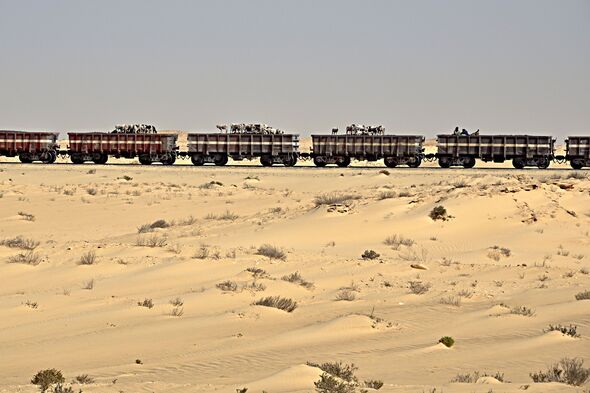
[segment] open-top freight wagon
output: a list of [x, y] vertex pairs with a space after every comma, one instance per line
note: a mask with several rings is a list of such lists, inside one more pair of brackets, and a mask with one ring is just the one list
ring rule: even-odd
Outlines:
[[569, 136], [566, 140], [566, 158], [570, 163], [571, 167], [574, 169], [580, 169], [584, 167], [590, 167], [590, 136]]
[[347, 129], [347, 134], [337, 134], [337, 129], [333, 130], [331, 135], [312, 135], [312, 151], [311, 155], [316, 166], [323, 167], [330, 163], [342, 167], [350, 165], [352, 159], [372, 161], [383, 159], [386, 166], [393, 168], [399, 165], [406, 165], [416, 169], [421, 163], [424, 149], [423, 148], [424, 137], [417, 135], [385, 135], [382, 126], [373, 127], [350, 125]]
[[471, 168], [476, 164], [476, 158], [486, 162], [490, 161], [500, 163], [510, 159], [515, 168], [521, 169], [527, 166], [535, 166], [541, 169], [547, 168], [554, 157], [554, 139], [550, 136], [522, 135], [437, 135], [437, 155], [439, 167], [446, 168], [453, 166], [461, 166], [465, 168]]
[[295, 166], [299, 153], [299, 137], [295, 134], [285, 134], [280, 131], [263, 124], [232, 124], [229, 132], [223, 132], [228, 130], [226, 126], [218, 126], [222, 132], [213, 133], [188, 133], [188, 149], [187, 153], [193, 164], [199, 166], [209, 162], [219, 166], [227, 164], [229, 156], [236, 161], [259, 158], [262, 166], [271, 166], [276, 163], [282, 164], [286, 166]]
[[68, 153], [72, 162], [79, 165], [87, 161], [92, 161], [97, 164], [105, 164], [110, 156], [117, 158], [133, 158], [138, 157], [141, 164], [148, 165], [154, 162], [160, 162], [165, 165], [172, 165], [176, 160], [178, 148], [176, 144], [177, 134], [135, 133], [120, 133], [114, 132], [110, 133], [100, 132], [78, 132], [69, 134], [69, 146]]
[[52, 163], [56, 160], [59, 147], [57, 143], [59, 133], [47, 132], [39, 132], [17, 131], [0, 130], [0, 156], [13, 157], [18, 156], [21, 163], [31, 163], [34, 161], [40, 161], [44, 163]]

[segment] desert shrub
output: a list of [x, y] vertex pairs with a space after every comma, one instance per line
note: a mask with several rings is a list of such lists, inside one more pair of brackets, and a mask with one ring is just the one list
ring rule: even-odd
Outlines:
[[470, 298], [473, 296], [473, 292], [466, 289], [461, 289], [457, 294], [459, 297]]
[[248, 290], [258, 292], [266, 290], [266, 286], [265, 285], [261, 283], [257, 283], [256, 281], [251, 282], [253, 283], [248, 283], [243, 285], [242, 288], [244, 290]]
[[88, 290], [92, 290], [94, 287], [94, 283], [95, 283], [94, 279], [91, 279], [83, 284], [82, 288]]
[[34, 222], [36, 219], [34, 215], [24, 212], [20, 211], [17, 214], [24, 220]]
[[286, 254], [278, 247], [273, 245], [267, 244], [263, 244], [258, 248], [256, 253], [259, 255], [265, 256], [271, 259], [275, 259], [284, 260], [286, 259]]
[[72, 380], [72, 383], [85, 384], [91, 384], [95, 382], [95, 380], [91, 377], [86, 374], [82, 374], [77, 376]]
[[348, 383], [344, 381], [338, 379], [331, 375], [327, 373], [323, 373], [318, 381], [314, 382], [315, 390], [318, 393], [356, 393], [356, 385]]
[[590, 290], [585, 290], [587, 291], [580, 292], [575, 295], [576, 300], [590, 300]]
[[525, 316], [531, 317], [535, 315], [535, 310], [525, 306], [515, 306], [510, 309], [510, 314], [520, 315]]
[[338, 301], [351, 301], [355, 300], [356, 296], [354, 292], [348, 289], [341, 289], [337, 294], [335, 300]]
[[396, 197], [398, 195], [394, 192], [396, 191], [387, 190], [389, 191], [383, 191], [378, 194], [377, 199], [380, 200], [392, 199]]
[[92, 250], [82, 255], [78, 263], [80, 265], [92, 265], [96, 262], [97, 256], [96, 258], [96, 253]]
[[453, 346], [455, 342], [453, 338], [449, 336], [445, 336], [441, 338], [440, 338], [438, 342], [443, 344], [444, 345], [449, 348]]
[[437, 220], [443, 220], [443, 221], [448, 219], [447, 212], [445, 208], [443, 206], [439, 205], [439, 206], [434, 207], [429, 214], [429, 216], [432, 220], [436, 221]]
[[208, 246], [202, 244], [193, 256], [193, 258], [200, 259], [205, 259], [209, 257], [209, 250]]
[[577, 327], [576, 325], [572, 325], [566, 326], [560, 324], [554, 325], [550, 324], [548, 328], [544, 330], [545, 332], [558, 331], [565, 335], [567, 335], [571, 337], [576, 338], [580, 337], [580, 334], [577, 333]]
[[238, 287], [237, 283], [233, 281], [227, 280], [216, 284], [217, 288], [223, 291], [229, 291], [233, 292], [237, 291]]
[[178, 306], [176, 307], [175, 307], [171, 310], [170, 315], [176, 317], [181, 317], [184, 313], [184, 311], [182, 307]]
[[418, 295], [424, 294], [428, 292], [432, 284], [428, 283], [423, 283], [420, 281], [410, 281], [408, 282], [410, 293]]
[[211, 181], [200, 185], [199, 188], [202, 189], [209, 189], [213, 188], [217, 186], [223, 186], [223, 183], [222, 183], [218, 181]]
[[48, 369], [37, 372], [33, 378], [32, 377], [31, 383], [38, 386], [41, 392], [46, 392], [51, 385], [64, 383], [65, 379], [60, 371], [55, 369]]
[[39, 246], [40, 242], [32, 239], [25, 238], [21, 236], [16, 236], [18, 237], [0, 240], [0, 245], [5, 246], [11, 248], [15, 248], [27, 250], [33, 250]]
[[167, 228], [171, 226], [171, 223], [170, 223], [163, 219], [159, 219], [149, 224], [144, 224], [139, 227], [138, 228], [138, 233], [142, 233], [151, 232], [155, 229], [158, 228]]
[[136, 246], [151, 247], [153, 248], [158, 247], [164, 247], [167, 243], [167, 238], [162, 236], [157, 236], [159, 235], [155, 234], [151, 236], [138, 237], [136, 241]]
[[357, 383], [358, 381], [357, 377], [353, 374], [359, 369], [353, 364], [345, 364], [341, 362], [328, 362], [319, 364], [311, 362], [307, 362], [307, 365], [318, 368], [330, 375], [338, 378], [344, 381], [352, 383]]
[[314, 198], [314, 203], [316, 207], [318, 207], [323, 205], [327, 205], [344, 204], [353, 200], [360, 199], [360, 196], [352, 194], [340, 193], [327, 193], [319, 195]]
[[313, 283], [306, 280], [301, 276], [299, 272], [295, 272], [288, 275], [286, 275], [281, 278], [282, 280], [297, 284], [302, 286], [308, 289], [312, 289], [315, 285]]
[[145, 307], [150, 309], [154, 307], [154, 303], [153, 303], [152, 299], [146, 298], [144, 300], [137, 303], [139, 305], [137, 306]]
[[38, 303], [36, 302], [32, 302], [34, 301], [27, 300], [25, 303], [25, 305], [33, 309], [37, 309], [38, 307]]
[[170, 304], [176, 307], [182, 306], [184, 302], [183, 301], [181, 298], [177, 297], [176, 298], [169, 301]]
[[205, 219], [209, 220], [228, 221], [233, 221], [240, 217], [236, 214], [228, 210], [227, 209], [224, 213], [218, 214], [209, 213], [209, 214], [205, 216]]
[[[58, 383], [51, 391], [51, 393], [76, 393], [72, 387], [70, 386], [65, 386], [60, 383]], [[78, 392], [78, 393], [82, 393], [82, 392], [81, 388]]]
[[534, 382], [538, 383], [541, 382], [557, 382], [575, 386], [580, 386], [586, 382], [590, 377], [590, 369], [583, 367], [584, 362], [582, 359], [576, 358], [571, 359], [566, 357], [560, 360], [560, 361], [549, 366], [546, 371], [540, 371], [537, 373], [531, 373], [530, 376]]
[[379, 258], [380, 254], [379, 254], [373, 250], [365, 250], [362, 255], [361, 254], [362, 259], [369, 260], [371, 260]]
[[461, 297], [455, 296], [448, 296], [440, 299], [440, 303], [442, 304], [449, 305], [457, 307], [460, 307], [461, 305]]
[[483, 373], [476, 371], [472, 373], [458, 374], [449, 382], [455, 383], [453, 382], [464, 383], [476, 383], [479, 378], [486, 377], [492, 377], [501, 382], [508, 383], [510, 381], [505, 380], [504, 374], [499, 372], [492, 374]]
[[378, 390], [384, 385], [383, 381], [379, 380], [367, 380], [365, 381], [364, 382], [364, 386], [370, 388], [377, 390]]
[[194, 224], [198, 221], [197, 218], [191, 215], [183, 219], [181, 219], [177, 221], [177, 225], [182, 226], [189, 226]]
[[251, 273], [252, 274], [254, 278], [264, 278], [269, 277], [268, 273], [263, 269], [255, 267], [249, 267], [251, 268], [247, 268], [246, 271]]
[[285, 298], [278, 296], [271, 296], [260, 299], [252, 304], [257, 305], [276, 308], [290, 313], [290, 312], [294, 311], [297, 307], [297, 302], [296, 302], [289, 298]]
[[96, 188], [89, 188], [87, 189], [86, 190], [86, 191], [88, 194], [93, 196], [97, 194], [97, 192], [98, 192]]
[[408, 238], [406, 238], [402, 235], [392, 234], [394, 235], [389, 236], [385, 239], [383, 243], [386, 245], [391, 247], [397, 250], [402, 245], [410, 247], [416, 242], [412, 239]]
[[39, 264], [42, 259], [40, 255], [32, 251], [27, 251], [29, 252], [22, 253], [9, 257], [8, 260], [9, 263], [18, 263], [30, 265], [35, 266]]

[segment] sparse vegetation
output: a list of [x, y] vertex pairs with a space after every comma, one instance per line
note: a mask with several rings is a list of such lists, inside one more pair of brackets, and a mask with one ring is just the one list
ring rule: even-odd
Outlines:
[[361, 256], [362, 259], [367, 260], [371, 260], [376, 259], [380, 257], [380, 254], [373, 250], [365, 250]]
[[290, 313], [290, 312], [294, 311], [297, 307], [297, 303], [291, 299], [278, 296], [271, 296], [260, 299], [252, 304], [257, 305], [276, 308]]
[[82, 374], [77, 376], [72, 380], [72, 383], [83, 384], [92, 384], [96, 381], [93, 378], [86, 374]]
[[183, 306], [184, 302], [180, 297], [176, 297], [175, 299], [172, 299], [168, 302], [172, 305], [176, 307], [178, 307]]
[[225, 292], [233, 292], [237, 291], [238, 287], [237, 283], [233, 281], [227, 280], [216, 284], [217, 288]]
[[424, 283], [420, 281], [410, 281], [408, 282], [410, 293], [418, 295], [424, 294], [428, 292], [432, 284], [428, 283]]
[[37, 309], [38, 307], [38, 303], [36, 302], [32, 302], [34, 301], [27, 300], [25, 303], [26, 306], [33, 309]]
[[35, 215], [20, 211], [17, 214], [24, 220], [33, 222], [36, 220]]
[[31, 381], [32, 384], [37, 385], [42, 393], [46, 392], [52, 385], [61, 384], [65, 382], [65, 379], [60, 371], [56, 369], [47, 369], [38, 372], [35, 374]]
[[17, 263], [30, 265], [35, 266], [40, 263], [42, 259], [40, 255], [32, 251], [28, 251], [28, 252], [16, 254], [8, 258], [8, 263]]
[[265, 256], [271, 259], [286, 260], [286, 254], [278, 247], [273, 245], [267, 244], [263, 244], [258, 248], [256, 253], [259, 255]]
[[367, 380], [365, 381], [364, 382], [364, 386], [370, 388], [377, 390], [378, 390], [384, 385], [383, 381], [379, 380]]
[[580, 386], [586, 382], [590, 377], [590, 369], [583, 367], [584, 362], [582, 359], [576, 358], [571, 359], [566, 357], [560, 360], [560, 361], [549, 366], [546, 371], [540, 371], [537, 373], [531, 373], [530, 376], [535, 383], [557, 382], [575, 386]]
[[223, 183], [222, 183], [218, 181], [211, 181], [200, 185], [199, 188], [202, 189], [211, 189], [216, 187], [223, 186]]
[[455, 341], [452, 337], [448, 336], [444, 336], [439, 339], [438, 343], [442, 343], [444, 345], [448, 348], [452, 347], [454, 345]]
[[343, 381], [350, 383], [358, 383], [358, 378], [353, 374], [359, 369], [353, 364], [345, 364], [341, 362], [328, 362], [320, 364], [311, 362], [307, 362], [307, 366], [316, 367], [320, 369], [324, 372], [330, 375], [338, 378]]
[[209, 220], [226, 221], [233, 221], [240, 217], [236, 214], [228, 210], [227, 209], [224, 213], [218, 214], [209, 213], [209, 214], [205, 216], [205, 219]]
[[349, 289], [341, 289], [337, 294], [335, 300], [338, 301], [354, 301], [356, 297], [355, 292]]
[[386, 190], [388, 191], [382, 191], [378, 194], [377, 199], [380, 200], [392, 199], [396, 197], [397, 196], [396, 192], [391, 190]]
[[154, 306], [152, 299], [148, 298], [146, 298], [142, 301], [137, 302], [138, 306], [145, 307], [149, 309], [153, 308]]
[[95, 196], [97, 193], [98, 192], [96, 188], [87, 188], [86, 190], [87, 194], [92, 195], [90, 196]]
[[78, 263], [80, 265], [91, 265], [95, 264], [97, 259], [95, 251], [92, 250], [82, 255]]
[[429, 214], [429, 216], [432, 220], [437, 221], [435, 220], [440, 220], [444, 221], [448, 219], [447, 210], [441, 205], [434, 207]]
[[207, 259], [209, 256], [209, 250], [208, 246], [204, 245], [201, 245], [198, 250], [197, 250], [193, 256], [193, 258], [198, 259]]
[[494, 378], [499, 381], [504, 383], [508, 383], [510, 381], [505, 380], [504, 374], [499, 372], [492, 374], [483, 373], [476, 371], [472, 373], [461, 374], [457, 374], [450, 382], [455, 383], [476, 383], [480, 378], [485, 377], [490, 377]]
[[94, 283], [95, 283], [94, 279], [91, 279], [83, 284], [82, 288], [88, 290], [92, 290], [94, 287]]
[[11, 248], [16, 248], [26, 250], [34, 250], [39, 246], [40, 242], [32, 239], [26, 238], [22, 236], [17, 236], [17, 237], [0, 240], [0, 246], [5, 246]]
[[138, 237], [136, 241], [136, 246], [151, 247], [151, 248], [160, 247], [164, 247], [167, 243], [167, 238], [163, 236], [160, 236], [156, 234], [152, 234], [154, 235], [148, 236]]
[[459, 307], [461, 306], [461, 297], [457, 296], [447, 296], [441, 298], [440, 301], [441, 304], [450, 305], [450, 306]]
[[359, 195], [343, 193], [327, 193], [319, 195], [314, 198], [314, 203], [316, 207], [321, 207], [319, 206], [326, 205], [345, 204], [353, 200], [361, 199]]
[[301, 276], [299, 272], [295, 272], [288, 275], [286, 275], [281, 278], [282, 280], [297, 284], [302, 286], [308, 289], [312, 289], [315, 285], [313, 283], [306, 280]]
[[580, 292], [575, 295], [575, 299], [579, 301], [582, 300], [590, 300], [590, 290], [585, 290], [587, 291]]
[[176, 307], [175, 307], [171, 310], [170, 315], [176, 317], [181, 317], [184, 313], [184, 311], [182, 307], [178, 306]]
[[579, 338], [580, 336], [581, 335], [577, 333], [577, 327], [576, 325], [572, 325], [566, 326], [559, 324], [555, 325], [550, 325], [546, 330], [545, 328], [544, 332], [558, 331], [565, 335], [575, 338]]
[[415, 243], [414, 239], [407, 238], [402, 235], [392, 234], [394, 235], [389, 236], [385, 239], [383, 243], [388, 246], [392, 247], [393, 249], [398, 250], [402, 245], [405, 246], [409, 247], [413, 246]]
[[516, 306], [511, 308], [510, 309], [510, 314], [520, 315], [530, 317], [534, 316], [535, 312], [535, 310], [525, 306]]
[[265, 278], [269, 277], [268, 273], [263, 269], [255, 267], [249, 267], [251, 268], [247, 268], [246, 271], [251, 273], [252, 274], [254, 278]]
[[510, 257], [511, 255], [511, 250], [507, 248], [503, 247], [495, 246], [489, 247], [487, 257], [496, 261], [499, 261], [501, 257]]
[[142, 233], [151, 232], [155, 229], [158, 228], [167, 228], [171, 226], [171, 224], [165, 220], [164, 219], [160, 219], [155, 221], [150, 224], [144, 224], [139, 227], [138, 228], [138, 233]]

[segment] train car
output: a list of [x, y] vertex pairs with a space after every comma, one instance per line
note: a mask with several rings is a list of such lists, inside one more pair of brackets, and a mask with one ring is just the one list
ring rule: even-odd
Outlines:
[[176, 144], [177, 138], [176, 134], [118, 133], [93, 132], [74, 132], [69, 134], [69, 147], [68, 152], [73, 163], [81, 164], [87, 161], [92, 161], [97, 164], [105, 164], [110, 156], [117, 158], [133, 158], [138, 157], [141, 164], [148, 165], [154, 162], [160, 162], [165, 165], [172, 165], [176, 160], [178, 148]]
[[194, 165], [199, 166], [209, 162], [219, 166], [227, 164], [229, 156], [236, 161], [259, 158], [262, 166], [271, 166], [276, 163], [290, 167], [296, 165], [299, 154], [299, 136], [294, 134], [251, 133], [188, 133], [188, 155]]
[[571, 167], [574, 169], [580, 169], [584, 167], [590, 167], [590, 136], [568, 136], [566, 140], [566, 158], [570, 163]]
[[14, 131], [0, 130], [0, 156], [14, 157], [18, 156], [21, 163], [31, 163], [34, 161], [40, 161], [44, 163], [53, 163], [57, 158], [57, 154], [59, 147], [57, 143], [59, 133], [45, 132], [36, 132]]
[[312, 135], [312, 155], [314, 164], [319, 167], [323, 167], [329, 164], [335, 164], [340, 167], [346, 167], [351, 163], [351, 159], [373, 161], [383, 159], [386, 166], [392, 168], [398, 165], [406, 165], [413, 168], [420, 166], [424, 151], [423, 147], [424, 137], [417, 135], [402, 135], [338, 134], [334, 133], [330, 135]]
[[527, 166], [533, 166], [543, 169], [547, 168], [554, 157], [554, 139], [550, 136], [522, 135], [437, 135], [437, 156], [440, 167], [447, 168], [454, 166], [461, 166], [465, 168], [472, 168], [475, 164], [477, 158], [485, 162], [490, 161], [500, 163], [510, 159], [515, 168], [521, 169]]

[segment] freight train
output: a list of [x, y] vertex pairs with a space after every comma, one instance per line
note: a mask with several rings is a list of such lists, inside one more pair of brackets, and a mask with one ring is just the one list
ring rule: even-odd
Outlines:
[[332, 164], [346, 168], [352, 160], [383, 161], [386, 166], [392, 168], [403, 165], [413, 168], [420, 166], [423, 161], [437, 161], [441, 168], [459, 167], [472, 168], [477, 160], [499, 163], [510, 161], [515, 168], [536, 167], [544, 170], [553, 162], [569, 162], [572, 168], [579, 169], [590, 166], [590, 136], [567, 136], [565, 155], [555, 155], [555, 138], [549, 135], [521, 135], [452, 133], [437, 135], [436, 154], [425, 154], [424, 144], [425, 138], [420, 135], [393, 135], [385, 133], [383, 127], [348, 126], [345, 134], [339, 134], [337, 129], [333, 129], [331, 134], [313, 134], [311, 151], [302, 153], [299, 148], [299, 135], [291, 134], [260, 124], [242, 125], [219, 126], [220, 132], [206, 133], [188, 133], [187, 149], [180, 151], [176, 134], [157, 133], [153, 126], [119, 127], [112, 132], [68, 132], [68, 148], [61, 151], [57, 142], [58, 132], [0, 131], [0, 156], [17, 157], [24, 163], [38, 161], [48, 164], [55, 162], [58, 156], [68, 156], [73, 164], [81, 164], [89, 161], [97, 164], [105, 164], [109, 158], [137, 158], [141, 164], [148, 165], [157, 162], [167, 165], [173, 165], [177, 158], [189, 158], [194, 165], [199, 166], [209, 163], [219, 166], [227, 164], [229, 158], [235, 161], [259, 159], [262, 166], [281, 164], [288, 167], [295, 165], [299, 159], [311, 159], [318, 168]]

